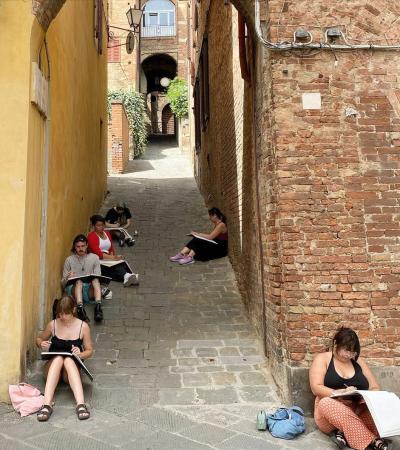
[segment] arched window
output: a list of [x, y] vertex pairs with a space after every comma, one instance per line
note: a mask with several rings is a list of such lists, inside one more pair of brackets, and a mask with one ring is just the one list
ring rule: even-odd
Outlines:
[[175, 35], [175, 6], [170, 0], [150, 0], [144, 5], [144, 10], [142, 24], [142, 37], [171, 36]]

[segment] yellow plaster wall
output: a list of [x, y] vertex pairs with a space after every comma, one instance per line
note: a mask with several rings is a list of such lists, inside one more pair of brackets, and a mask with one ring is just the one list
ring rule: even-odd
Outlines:
[[49, 185], [47, 263], [47, 288], [46, 292], [48, 320], [52, 299], [60, 294], [60, 279], [63, 263], [69, 252], [74, 235], [88, 231], [89, 217], [98, 210], [106, 191], [106, 165], [107, 121], [106, 92], [107, 86], [106, 37], [105, 24], [103, 31], [103, 55], [98, 55], [93, 34], [93, 2], [68, 0], [50, 26], [47, 35], [51, 66], [51, 135], [49, 161]]
[[0, 303], [0, 359], [1, 363], [0, 378], [0, 399], [6, 399], [8, 383], [18, 381], [20, 374], [20, 357], [22, 342], [22, 296], [23, 248], [24, 238], [27, 161], [28, 123], [31, 106], [29, 100], [30, 74], [30, 40], [31, 30], [34, 19], [31, 13], [31, 6], [28, 2], [18, 1], [18, 5], [14, 2], [2, 2], [0, 6], [0, 61], [0, 96], [1, 100], [0, 117], [0, 187], [2, 235], [2, 256], [0, 260], [0, 290], [2, 299]]
[[[36, 60], [44, 34], [32, 13], [30, 1], [17, 0], [0, 3], [0, 37], [2, 44], [0, 48], [0, 96], [2, 103], [0, 111], [0, 191], [2, 218], [2, 235], [9, 237], [2, 242], [2, 257], [0, 261], [0, 290], [2, 297], [0, 304], [0, 400], [7, 400], [8, 384], [17, 382], [23, 377], [27, 351], [35, 357], [34, 341], [36, 336], [39, 313], [40, 249], [41, 203], [43, 176], [44, 119], [30, 103], [30, 80], [31, 62]], [[98, 210], [106, 190], [106, 126], [107, 122], [106, 95], [107, 76], [106, 67], [106, 52], [98, 56], [93, 35], [93, 2], [68, 0], [46, 33], [51, 67], [51, 115], [48, 229], [46, 271], [46, 321], [51, 318], [49, 313], [53, 297], [60, 295], [60, 276], [64, 259], [68, 255], [71, 242], [75, 234], [88, 231], [88, 217]], [[104, 31], [103, 49], [106, 49], [106, 31]]]

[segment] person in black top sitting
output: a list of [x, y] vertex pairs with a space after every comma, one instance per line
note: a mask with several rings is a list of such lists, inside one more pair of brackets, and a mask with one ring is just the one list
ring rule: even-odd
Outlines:
[[356, 450], [363, 450], [367, 448], [374, 450], [390, 450], [390, 444], [380, 437], [365, 403], [355, 400], [335, 398], [329, 398], [334, 393], [343, 393], [357, 389], [364, 390], [379, 390], [378, 383], [364, 359], [360, 357], [360, 345], [358, 337], [353, 329], [341, 327], [333, 337], [332, 351], [324, 352], [316, 355], [310, 368], [309, 376], [311, 389], [316, 398], [315, 402], [314, 417], [316, 424], [321, 431], [329, 435], [339, 448], [348, 446]]
[[194, 236], [177, 254], [169, 258], [170, 261], [179, 263], [181, 265], [193, 264], [195, 260], [204, 261], [220, 258], [228, 255], [228, 232], [225, 215], [217, 208], [213, 207], [208, 210], [209, 219], [213, 227], [209, 233], [204, 233], [192, 231], [190, 235]]
[[[128, 207], [124, 204], [119, 203], [108, 211], [105, 217], [107, 230], [108, 229], [114, 233], [118, 234], [119, 245], [122, 247], [126, 242], [128, 246], [134, 246], [135, 241], [132, 237], [127, 230], [131, 225], [133, 225], [131, 212]], [[133, 233], [136, 237], [138, 233], [136, 229]], [[113, 231], [112, 228], [119, 228], [120, 230]]]
[[[48, 323], [45, 329], [41, 332], [36, 341], [37, 346], [43, 351], [67, 352], [76, 354], [83, 360], [92, 356], [93, 350], [90, 329], [87, 323], [81, 320], [76, 317], [76, 305], [74, 299], [69, 296], [64, 296], [59, 300], [56, 311], [57, 318]], [[84, 420], [89, 418], [90, 414], [85, 403], [80, 371], [72, 357], [66, 357], [59, 355], [46, 362], [44, 369], [46, 380], [44, 399], [44, 404], [37, 414], [38, 421], [47, 421], [53, 412], [52, 405], [55, 390], [61, 378], [72, 388], [76, 402], [76, 413], [79, 420]]]

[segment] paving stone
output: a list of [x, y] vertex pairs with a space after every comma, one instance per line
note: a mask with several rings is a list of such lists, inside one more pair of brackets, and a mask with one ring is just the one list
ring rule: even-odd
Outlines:
[[229, 386], [237, 383], [237, 380], [235, 374], [230, 372], [218, 372], [211, 375], [212, 380], [214, 384], [219, 385], [225, 385]]
[[232, 431], [223, 428], [208, 424], [203, 423], [183, 430], [178, 433], [190, 439], [203, 443], [215, 445], [220, 442], [231, 437], [237, 434]]
[[198, 366], [197, 368], [198, 372], [205, 372], [210, 373], [221, 372], [225, 370], [223, 366], [209, 365], [205, 366]]
[[217, 349], [215, 348], [199, 348], [195, 349], [195, 352], [198, 357], [214, 357], [218, 355]]
[[121, 446], [129, 442], [146, 437], [150, 436], [156, 432], [154, 428], [141, 422], [130, 420], [132, 421], [127, 422], [117, 425], [109, 427], [100, 432], [94, 432], [96, 439], [114, 446], [116, 445]]
[[0, 449], [3, 450], [27, 450], [35, 448], [36, 449], [41, 448], [33, 445], [34, 444], [29, 444], [18, 441], [14, 439], [9, 439], [1, 438], [0, 436]]
[[283, 447], [279, 444], [269, 443], [267, 447], [265, 440], [255, 438], [242, 434], [237, 435], [228, 439], [221, 443], [216, 445], [216, 448], [222, 450], [259, 450], [279, 450]]
[[95, 380], [96, 384], [97, 385], [102, 388], [115, 388], [128, 387], [130, 384], [130, 376], [128, 375], [121, 375], [99, 374], [101, 375], [97, 375]]
[[263, 374], [259, 372], [243, 372], [239, 374], [238, 374], [241, 381], [244, 385], [264, 385], [266, 384], [266, 380]]
[[[44, 423], [38, 422], [35, 415], [27, 417], [22, 420], [18, 416], [18, 421], [14, 423], [0, 422], [0, 432], [3, 436], [11, 438], [17, 438], [21, 441], [34, 436], [47, 434], [53, 432], [57, 429], [49, 422]], [[17, 415], [17, 413], [12, 413], [13, 415]]]
[[202, 373], [185, 373], [183, 374], [182, 375], [182, 383], [184, 387], [206, 386], [210, 384], [211, 380], [208, 374]]
[[70, 430], [61, 430], [52, 433], [28, 439], [26, 443], [35, 445], [42, 449], [57, 450], [61, 449], [88, 450], [92, 449], [95, 450], [110, 450], [116, 448], [113, 446], [108, 444], [81, 434], [74, 433]]
[[160, 405], [166, 405], [187, 404], [192, 404], [195, 399], [195, 393], [194, 389], [190, 388], [182, 388], [180, 389], [159, 389], [159, 395], [160, 399], [159, 401]]
[[211, 449], [212, 447], [192, 441], [184, 437], [169, 433], [160, 431], [161, 432], [146, 438], [140, 440], [134, 441], [134, 443], [128, 444], [121, 448], [129, 449], [142, 450], [200, 450]]
[[270, 386], [244, 386], [238, 390], [240, 396], [244, 401], [249, 402], [273, 402], [273, 397]]
[[119, 415], [124, 415], [141, 408], [137, 391], [131, 388], [126, 388], [124, 389], [97, 389], [93, 392], [89, 401], [91, 408], [101, 409]]
[[13, 410], [12, 406], [5, 403], [1, 403], [0, 401], [0, 415], [3, 414], [8, 413], [12, 411], [14, 411]]
[[245, 365], [261, 363], [265, 361], [265, 358], [261, 356], [255, 355], [251, 356], [220, 356], [219, 358], [220, 364], [229, 365], [239, 365], [243, 364]]
[[177, 343], [177, 349], [194, 348], [204, 348], [215, 347], [219, 347], [223, 346], [223, 344], [221, 340], [178, 340]]
[[211, 388], [207, 389], [197, 388], [196, 391], [199, 399], [204, 401], [206, 405], [207, 404], [226, 404], [235, 403], [239, 401], [238, 397], [237, 392], [234, 388], [228, 387], [224, 387], [222, 388]]
[[237, 347], [223, 347], [218, 350], [220, 356], [239, 356], [239, 351]]
[[169, 410], [156, 407], [147, 408], [130, 415], [131, 418], [153, 427], [155, 427], [166, 431], [175, 432], [188, 428], [194, 425], [194, 422], [183, 415], [177, 413]]

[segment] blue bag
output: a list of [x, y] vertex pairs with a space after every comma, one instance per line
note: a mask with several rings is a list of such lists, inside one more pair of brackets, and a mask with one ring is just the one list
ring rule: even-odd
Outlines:
[[298, 406], [294, 406], [290, 408], [279, 408], [272, 414], [267, 414], [267, 421], [268, 429], [274, 437], [285, 439], [292, 439], [305, 431], [304, 411]]

